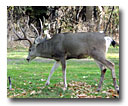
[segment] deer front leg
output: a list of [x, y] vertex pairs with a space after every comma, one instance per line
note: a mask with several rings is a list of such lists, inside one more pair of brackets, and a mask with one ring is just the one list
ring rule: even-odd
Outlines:
[[63, 59], [61, 59], [62, 70], [63, 74], [64, 84], [64, 89], [68, 88], [67, 87], [66, 76], [66, 61], [63, 57]]
[[59, 67], [60, 63], [60, 61], [56, 61], [53, 66], [49, 75], [48, 80], [47, 80], [45, 85], [49, 85], [50, 83], [50, 79], [54, 71]]

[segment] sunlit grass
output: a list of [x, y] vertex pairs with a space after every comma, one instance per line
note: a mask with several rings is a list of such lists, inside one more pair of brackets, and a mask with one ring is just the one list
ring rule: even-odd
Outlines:
[[107, 55], [107, 58], [117, 58], [118, 59], [119, 58], [119, 54], [115, 53], [107, 53], [106, 57]]
[[[8, 56], [8, 65], [7, 70], [8, 68], [7, 76], [10, 76], [12, 81], [12, 86], [13, 90], [12, 91], [8, 90], [8, 97], [11, 98], [63, 98], [71, 98], [71, 94], [76, 92], [71, 90], [67, 90], [64, 92], [60, 87], [54, 86], [57, 84], [61, 82], [63, 82], [63, 75], [61, 70], [61, 66], [54, 72], [52, 77], [51, 78], [51, 84], [48, 86], [42, 89], [41, 87], [45, 87], [44, 86], [54, 62], [53, 60], [49, 60], [45, 61], [45, 59], [39, 59], [38, 57], [38, 61], [36, 60], [31, 61], [33, 62], [28, 63], [25, 61], [25, 57], [26, 59], [28, 53], [27, 50], [10, 50], [12, 51], [8, 51], [7, 58]], [[67, 63], [67, 83], [71, 83], [72, 81], [81, 82], [85, 82], [90, 85], [91, 85], [91, 89], [92, 93], [88, 93], [85, 95], [90, 95], [101, 96], [102, 98], [106, 98], [107, 96], [107, 94], [102, 93], [102, 91], [107, 91], [108, 89], [112, 89], [114, 90], [112, 78], [110, 70], [107, 70], [105, 77], [104, 83], [101, 92], [95, 94], [96, 93], [94, 93], [98, 85], [100, 77], [100, 71], [95, 62], [91, 59], [79, 60], [74, 59], [72, 60], [68, 60]], [[119, 48], [114, 48], [110, 47], [107, 56], [108, 59], [115, 63], [115, 68], [118, 86], [119, 84]], [[37, 92], [37, 94], [32, 94], [33, 92]], [[83, 88], [80, 89], [83, 90]], [[8, 86], [9, 88], [9, 83]], [[63, 88], [63, 83], [62, 86]]]

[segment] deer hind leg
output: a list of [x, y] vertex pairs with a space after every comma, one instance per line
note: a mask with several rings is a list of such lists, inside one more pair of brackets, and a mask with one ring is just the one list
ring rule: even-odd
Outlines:
[[119, 92], [119, 88], [116, 81], [115, 68], [115, 67], [114, 63], [111, 62], [105, 59], [100, 59], [99, 61], [104, 65], [110, 69], [112, 74], [113, 82], [115, 89], [117, 92], [118, 94]]
[[115, 67], [114, 63], [110, 62], [111, 61], [106, 60], [105, 55], [104, 53], [96, 50], [97, 51], [93, 51], [91, 54], [91, 58], [92, 57], [97, 61], [101, 63], [105, 66], [110, 69], [112, 74], [113, 82], [115, 89], [117, 92], [118, 94], [119, 92], [119, 88], [116, 81], [115, 68]]
[[104, 63], [111, 71], [112, 73], [113, 82], [115, 89], [117, 92], [118, 94], [119, 92], [119, 88], [116, 81], [115, 68], [115, 67], [114, 63], [111, 62], [107, 60], [105, 60]]
[[100, 80], [97, 91], [99, 92], [101, 89], [104, 78], [104, 76], [106, 72], [106, 70], [107, 70], [105, 66], [100, 63], [101, 62], [96, 61], [96, 62], [99, 67], [101, 71], [101, 76]]

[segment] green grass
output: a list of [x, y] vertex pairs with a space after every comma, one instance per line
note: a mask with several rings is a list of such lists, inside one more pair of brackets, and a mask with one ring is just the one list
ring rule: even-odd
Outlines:
[[[51, 78], [51, 82], [49, 86], [45, 86], [45, 83], [47, 79], [54, 62], [53, 60], [49, 60], [38, 58], [29, 63], [24, 59], [26, 58], [28, 53], [26, 49], [17, 50], [8, 50], [8, 55], [7, 53], [8, 61], [8, 65], [7, 70], [8, 68], [7, 76], [11, 76], [12, 86], [13, 89], [11, 90], [8, 89], [8, 94], [6, 95], [10, 98], [72, 98], [79, 97], [76, 95], [81, 94], [86, 94], [88, 97], [93, 96], [104, 98], [109, 97], [109, 98], [113, 98], [113, 94], [114, 90], [112, 78], [111, 73], [112, 72], [108, 69], [105, 75], [105, 79], [103, 84], [102, 89], [99, 93], [95, 92], [98, 85], [100, 77], [100, 71], [96, 64], [92, 59], [82, 60], [68, 60], [67, 63], [67, 83], [69, 83], [69, 84], [82, 82], [85, 83], [86, 81], [87, 86], [90, 86], [88, 92], [84, 93], [86, 87], [82, 86], [72, 87], [68, 87], [68, 89], [64, 91], [63, 88], [63, 84], [60, 84], [63, 82], [63, 78], [62, 74], [61, 67], [60, 67], [54, 72], [52, 77]], [[110, 60], [115, 63], [115, 67], [117, 80], [118, 86], [119, 84], [119, 48], [110, 48], [106, 57]], [[111, 88], [113, 92], [110, 94], [104, 92], [110, 90]], [[7, 82], [7, 86], [9, 87], [9, 85]], [[76, 93], [76, 92], [80, 92], [81, 93]]]

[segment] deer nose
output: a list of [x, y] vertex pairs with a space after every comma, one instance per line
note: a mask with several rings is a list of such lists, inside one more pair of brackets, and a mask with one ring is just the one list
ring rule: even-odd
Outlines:
[[26, 59], [29, 63], [30, 59], [29, 58]]

